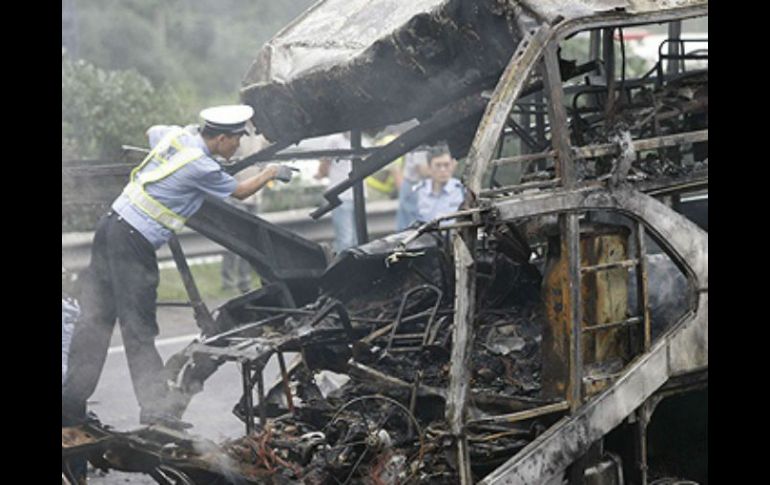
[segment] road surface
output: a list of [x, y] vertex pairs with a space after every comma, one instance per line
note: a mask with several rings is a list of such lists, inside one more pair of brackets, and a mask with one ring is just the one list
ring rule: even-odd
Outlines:
[[[194, 426], [189, 432], [218, 442], [243, 435], [246, 427], [230, 412], [241, 395], [241, 378], [236, 364], [227, 362], [206, 381], [204, 390], [194, 397], [183, 419]], [[134, 395], [119, 330], [115, 329], [102, 375], [96, 390], [89, 402], [89, 409], [95, 412], [102, 422], [120, 431], [129, 431], [139, 427], [139, 408]], [[194, 322], [191, 308], [158, 307], [158, 319], [160, 334], [156, 341], [158, 349], [164, 360], [182, 349], [196, 337], [198, 329]], [[157, 484], [149, 475], [123, 473], [112, 471], [106, 474], [89, 469], [89, 485]], [[278, 372], [274, 358], [265, 369], [265, 384], [272, 382]]]

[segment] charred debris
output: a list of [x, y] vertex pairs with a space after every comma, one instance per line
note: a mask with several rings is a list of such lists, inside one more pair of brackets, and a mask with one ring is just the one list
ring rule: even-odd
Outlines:
[[[180, 417], [193, 394], [202, 390], [203, 381], [221, 365], [235, 362], [241, 371], [243, 395], [232, 411], [244, 424], [244, 437], [216, 444], [182, 432], [155, 426], [126, 434], [96, 425], [81, 429], [71, 442], [73, 452], [90, 451], [94, 466], [151, 474], [159, 483], [459, 483], [462, 464], [458, 462], [457, 439], [447, 418], [451, 395], [450, 376], [455, 320], [455, 257], [448, 232], [410, 230], [345, 251], [320, 278], [320, 298], [298, 308], [286, 305], [274, 284], [224, 304], [213, 323], [219, 331], [193, 343], [166, 364], [177, 383]], [[468, 399], [462, 432], [467, 442], [471, 476], [480, 480], [508, 461], [569, 412], [569, 405], [561, 396], [567, 383], [560, 368], [569, 352], [561, 349], [553, 332], [558, 328], [560, 305], [543, 292], [563, 291], [557, 280], [564, 276], [551, 224], [544, 218], [536, 230], [535, 225], [493, 224], [482, 234], [474, 254], [477, 311], [470, 340]], [[628, 348], [638, 335], [621, 330], [583, 341], [591, 347], [590, 356], [609, 355], [608, 363], [591, 362], [604, 373], [617, 372], [632, 359]], [[597, 223], [585, 230], [584, 247], [595, 249], [594, 264], [607, 264], [608, 255], [627, 242], [628, 232], [621, 226]], [[586, 282], [587, 298], [610, 298], [603, 281]], [[263, 371], [271, 358], [278, 360], [281, 373], [276, 382], [265, 382]], [[626, 301], [620, 309], [594, 300], [592, 309], [627, 314], [631, 309]], [[673, 322], [662, 308], [656, 307], [656, 334]], [[522, 233], [538, 230], [544, 238], [534, 250]], [[629, 278], [622, 268], [612, 277]], [[550, 236], [551, 252], [549, 257], [530, 256], [547, 253]], [[663, 265], [662, 275], [671, 274], [671, 266]], [[682, 291], [683, 281], [676, 281], [675, 291]]]
[[[685, 69], [685, 61], [707, 61], [707, 52], [689, 53], [679, 38], [682, 19], [708, 15], [707, 3], [689, 0], [666, 6], [639, 0], [609, 8], [607, 2], [477, 2], [442, 1], [439, 10], [409, 16], [403, 27], [347, 64], [309, 72], [283, 84], [257, 74], [268, 64], [292, 57], [261, 55], [242, 94], [263, 115], [261, 131], [274, 134], [275, 144], [235, 165], [232, 170], [275, 157], [297, 138], [353, 128], [351, 151], [356, 167], [347, 180], [325, 192], [327, 204], [312, 214], [316, 218], [335, 207], [338, 194], [416, 146], [440, 139], [452, 140], [453, 154], [466, 157], [464, 180], [470, 194], [461, 210], [437, 221], [346, 250], [329, 263], [319, 245], [213, 200], [188, 222], [195, 230], [250, 260], [266, 282], [263, 288], [229, 301], [211, 315], [186, 280], [202, 336], [166, 363], [179, 417], [207, 379], [223, 363], [240, 366], [242, 396], [232, 411], [244, 424], [244, 437], [216, 444], [183, 432], [156, 426], [124, 433], [96, 424], [62, 430], [63, 467], [71, 455], [87, 453], [95, 466], [148, 473], [160, 483], [304, 483], [312, 484], [473, 483], [649, 483], [653, 478], [687, 474], [687, 464], [669, 465], [666, 443], [653, 440], [653, 413], [661, 401], [708, 388], [708, 69]], [[437, 46], [492, 41], [472, 33], [491, 21], [496, 51], [504, 52], [507, 66], [477, 65], [478, 78], [464, 84], [436, 59], [419, 77], [404, 76], [420, 89], [440, 74], [448, 77], [441, 104], [432, 98], [414, 106], [419, 124], [383, 147], [367, 151], [360, 148], [360, 116], [369, 113], [366, 102], [387, 104], [382, 122], [397, 122], [398, 96], [370, 99], [363, 88], [344, 91], [346, 83], [361, 80], [357, 70], [375, 75], [380, 54], [386, 67], [429, 37], [445, 40], [399, 66], [406, 70]], [[669, 21], [670, 48], [649, 73], [632, 80], [615, 67], [614, 35], [622, 26]], [[317, 26], [323, 17], [323, 2], [274, 39], [273, 50], [307, 45], [300, 40], [303, 25]], [[590, 33], [591, 60], [581, 65], [560, 56], [559, 44], [582, 30]], [[351, 112], [330, 117], [327, 94], [343, 91], [350, 97]], [[263, 370], [275, 358], [281, 371], [276, 382], [267, 382]], [[503, 156], [505, 140], [518, 142], [518, 155]], [[171, 247], [181, 271], [185, 267], [182, 249]], [[358, 235], [366, 235], [365, 219], [358, 218]], [[330, 129], [323, 119], [343, 123]], [[508, 166], [522, 167], [512, 177]], [[362, 215], [364, 199], [356, 197]]]
[[[265, 479], [319, 483], [356, 482], [364, 478], [378, 484], [410, 479], [437, 484], [457, 480], [455, 460], [450, 446], [453, 441], [445, 419], [453, 320], [454, 280], [451, 246], [441, 233], [425, 233], [404, 246], [402, 242], [417, 232], [410, 231], [347, 251], [324, 273], [320, 298], [298, 309], [277, 305], [272, 287], [257, 291], [223, 307], [215, 324], [232, 329], [213, 335], [191, 345], [174, 360], [185, 361], [177, 378], [180, 386], [190, 391], [221, 362], [237, 362], [242, 370], [244, 395], [232, 410], [245, 425], [246, 436], [201, 453], [197, 445], [184, 449], [177, 436], [148, 431], [131, 435], [111, 433], [110, 447], [123, 449], [117, 456], [137, 442], [142, 443], [141, 462], [172, 461], [196, 482], [208, 472], [227, 477], [221, 463], [227, 463], [233, 475], [252, 483]], [[529, 248], [512, 226], [501, 226], [479, 252], [478, 295], [485, 311], [479, 315], [478, 337], [474, 342], [470, 415], [480, 420], [469, 426], [472, 457], [480, 470], [489, 472], [535, 437], [540, 428], [529, 422], [513, 426], [484, 422], [484, 415], [520, 412], [552, 401], [541, 397], [539, 344], [541, 339], [540, 271], [528, 261]], [[281, 370], [280, 382], [266, 385], [261, 374], [270, 357], [279, 359]], [[286, 354], [294, 354], [297, 359], [287, 364]], [[120, 468], [121, 462], [110, 462], [109, 468]], [[193, 444], [191, 436], [183, 442]]]

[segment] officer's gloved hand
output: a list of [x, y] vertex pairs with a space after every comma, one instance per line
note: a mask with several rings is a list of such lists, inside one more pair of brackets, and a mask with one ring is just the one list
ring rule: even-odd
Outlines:
[[276, 174], [273, 178], [282, 182], [289, 182], [291, 179], [294, 171], [297, 171], [297, 169], [290, 167], [286, 165], [279, 166]]

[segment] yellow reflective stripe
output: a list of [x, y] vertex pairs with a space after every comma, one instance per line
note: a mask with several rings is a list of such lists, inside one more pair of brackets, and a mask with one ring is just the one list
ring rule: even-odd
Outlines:
[[366, 178], [365, 181], [366, 185], [374, 189], [387, 194], [395, 190], [395, 181], [393, 177], [389, 175], [385, 182], [381, 181], [377, 178], [376, 179], [376, 174]]
[[172, 129], [165, 135], [162, 138], [139, 165], [133, 169], [130, 175], [130, 180], [134, 180], [137, 173], [149, 163], [154, 158], [159, 160], [162, 164], [167, 162], [167, 160], [159, 155], [168, 150], [169, 146], [174, 142], [178, 144], [177, 137], [185, 132], [180, 128]]
[[[184, 129], [174, 129], [165, 135], [139, 166], [132, 170], [129, 184], [125, 187], [124, 192], [131, 202], [151, 218], [169, 229], [176, 232], [183, 228], [186, 219], [165, 206], [147, 193], [144, 189], [144, 184], [156, 182], [174, 173], [188, 163], [205, 155], [201, 149], [192, 147], [184, 147], [177, 138], [184, 133]], [[137, 173], [153, 159], [158, 161], [160, 165], [147, 172], [140, 175]], [[172, 147], [178, 151], [168, 159], [164, 157]]]
[[[365, 184], [369, 187], [373, 189], [386, 194], [390, 194], [396, 190], [395, 178], [391, 172], [391, 167], [395, 164], [398, 166], [403, 166], [403, 155], [390, 163], [383, 168], [371, 175], [365, 179]], [[386, 135], [375, 142], [377, 146], [382, 146], [386, 145], [397, 138], [395, 135]]]
[[170, 175], [188, 163], [203, 156], [204, 152], [200, 149], [196, 148], [185, 148], [172, 156], [169, 160], [165, 160], [161, 165], [149, 172], [139, 175], [139, 181], [143, 184], [155, 182], [164, 178]]
[[145, 192], [141, 185], [135, 182], [130, 182], [124, 190], [124, 194], [130, 199], [133, 204], [147, 214], [149, 217], [175, 232], [179, 231], [185, 224], [186, 218], [180, 216], [164, 206], [155, 199]]
[[165, 152], [172, 146], [177, 149], [181, 149], [182, 145], [178, 142], [177, 138], [184, 133], [184, 129], [177, 127], [169, 130], [169, 132], [164, 135], [158, 143], [155, 148], [158, 152]]

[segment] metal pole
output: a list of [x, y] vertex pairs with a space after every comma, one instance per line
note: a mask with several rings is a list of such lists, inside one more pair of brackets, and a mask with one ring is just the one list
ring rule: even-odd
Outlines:
[[523, 88], [524, 83], [540, 54], [540, 50], [548, 39], [552, 29], [544, 23], [542, 25], [526, 34], [514, 53], [499, 80], [496, 86], [482, 118], [467, 157], [466, 169], [463, 178], [466, 186], [472, 195], [481, 192], [482, 179], [494, 154], [493, 148], [517, 98]]
[[[530, 136], [531, 130], [531, 117], [530, 112], [532, 108], [530, 107], [523, 107], [523, 111], [520, 115], [520, 124], [526, 134]], [[528, 154], [532, 152], [530, 149], [528, 144], [524, 142], [523, 136], [520, 136], [521, 139], [519, 144], [520, 148], [520, 154]]]
[[647, 485], [648, 481], [647, 438], [647, 430], [652, 412], [654, 408], [649, 400], [643, 403], [636, 412], [637, 417], [634, 430], [636, 440], [636, 444], [635, 448], [637, 461], [636, 465], [640, 475], [640, 484]]
[[283, 386], [287, 401], [287, 406], [289, 411], [293, 414], [294, 412], [293, 398], [291, 392], [289, 381], [289, 376], [287, 371], [285, 362], [284, 357], [282, 352], [277, 352], [277, 357], [281, 373]]
[[244, 394], [245, 415], [246, 427], [246, 434], [249, 435], [253, 432], [254, 428], [253, 403], [252, 392], [252, 386], [250, 374], [250, 366], [246, 361], [242, 365], [242, 382]]
[[257, 385], [258, 395], [258, 401], [260, 421], [260, 425], [263, 430], [267, 423], [264, 392], [263, 367], [259, 366], [255, 371], [255, 376]]
[[449, 374], [450, 378], [445, 413], [452, 434], [457, 440], [457, 467], [461, 485], [469, 485], [473, 483], [470, 460], [469, 444], [465, 432], [466, 409], [470, 392], [470, 364], [474, 331], [475, 298], [476, 294], [475, 281], [475, 268], [473, 254], [477, 233], [475, 228], [468, 229], [454, 233], [453, 243], [455, 262], [455, 307], [456, 311], [452, 333], [452, 348]]
[[[668, 24], [668, 56], [674, 56], [680, 54], [681, 25], [681, 21], [674, 21]], [[680, 60], [669, 58], [667, 63], [666, 70], [667, 75], [670, 76], [680, 73]]]
[[637, 269], [637, 292], [640, 309], [639, 313], [643, 320], [643, 352], [649, 351], [651, 344], [651, 327], [648, 297], [648, 279], [645, 238], [645, 229], [643, 223], [639, 222], [637, 224], [636, 236], [638, 259], [639, 263]]
[[[358, 245], [365, 244], [368, 240], [368, 234], [366, 216], [365, 197], [363, 180], [359, 180], [353, 185], [354, 205], [355, 222]], [[351, 149], [355, 151], [360, 149], [362, 145], [362, 136], [360, 130], [351, 130]], [[361, 157], [354, 157], [352, 160], [352, 170], [354, 174], [359, 168], [361, 161]]]
[[[409, 408], [410, 413], [414, 415], [415, 411], [417, 395], [420, 385], [422, 377], [422, 371], [417, 371], [411, 392]], [[413, 432], [414, 430], [411, 418], [408, 422], [407, 438], [413, 437]]]
[[198, 326], [202, 331], [204, 335], [208, 335], [216, 333], [215, 323], [210, 313], [205, 304], [202, 300], [178, 239], [176, 235], [172, 235], [168, 242], [169, 247], [182, 280], [194, 311], [194, 317]]
[[550, 45], [545, 48], [542, 70], [548, 94], [548, 104], [551, 132], [551, 138], [552, 148], [557, 152], [556, 177], [561, 179], [565, 188], [573, 188], [576, 183], [576, 175], [571, 151], [566, 110], [564, 103], [564, 96], [557, 54], [555, 45]]
[[606, 83], [609, 87], [610, 81], [615, 79], [615, 66], [614, 49], [613, 28], [602, 29], [602, 56], [604, 63], [605, 69], [604, 73]]
[[[614, 108], [615, 98], [615, 67], [614, 44], [613, 34], [614, 28], [603, 29], [603, 58], [605, 66], [605, 71], [607, 91], [607, 100], [605, 106], [605, 117], [610, 118]], [[611, 122], [609, 119], [606, 121]]]
[[[544, 101], [543, 92], [541, 90], [535, 94], [534, 99], [535, 105], [530, 108], [535, 111], [535, 138], [542, 147], [545, 143], [545, 116], [544, 112], [541, 108]], [[541, 161], [535, 163], [536, 170], [545, 170], [545, 161]]]
[[[589, 44], [589, 61], [594, 61], [599, 60], [601, 51], [601, 30], [595, 29], [590, 31]], [[602, 75], [601, 65], [597, 62], [595, 73], [597, 75]]]
[[[582, 382], [582, 310], [580, 294], [581, 287], [579, 222], [577, 213], [559, 215], [562, 250], [567, 257], [569, 281], [568, 303], [570, 351], [570, 373], [567, 399], [570, 403], [571, 411], [575, 411], [581, 406]], [[573, 188], [577, 183], [568, 130], [566, 111], [564, 104], [562, 84], [558, 61], [558, 56], [555, 45], [548, 45], [544, 51], [543, 72], [549, 99], [548, 105], [551, 124], [551, 134], [552, 148], [557, 151], [556, 175], [562, 179], [565, 188]]]
[[[599, 61], [601, 54], [601, 39], [602, 41], [601, 33], [602, 31], [598, 29], [590, 30], [589, 51], [589, 61], [596, 61], [596, 68], [594, 71], [594, 76], [602, 76], [602, 65]], [[587, 107], [597, 107], [599, 103], [597, 98], [598, 94], [589, 95], [587, 99]]]

